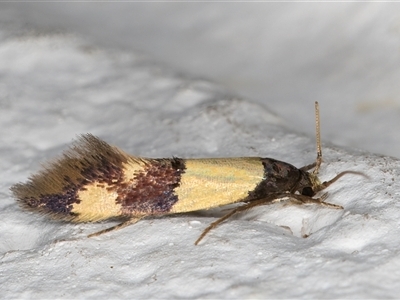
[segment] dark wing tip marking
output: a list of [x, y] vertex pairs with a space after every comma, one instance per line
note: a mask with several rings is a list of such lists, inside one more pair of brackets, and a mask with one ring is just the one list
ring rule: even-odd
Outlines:
[[127, 162], [129, 155], [117, 148], [112, 146], [96, 137], [91, 134], [84, 134], [79, 137], [68, 150], [63, 153], [60, 158], [45, 163], [39, 172], [30, 176], [27, 182], [14, 184], [10, 189], [22, 208], [51, 215], [55, 218], [60, 219], [71, 220], [75, 217], [71, 212], [74, 203], [80, 203], [76, 193], [81, 189], [84, 189], [84, 185], [96, 179], [100, 179], [104, 182], [111, 178], [120, 177], [122, 163]]

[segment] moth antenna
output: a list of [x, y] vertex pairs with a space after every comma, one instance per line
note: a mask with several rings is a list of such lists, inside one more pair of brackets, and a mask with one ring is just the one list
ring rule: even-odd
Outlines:
[[315, 166], [315, 168], [313, 172], [314, 175], [318, 174], [320, 166], [322, 162], [322, 152], [320, 134], [320, 119], [319, 108], [319, 104], [316, 100], [315, 105], [315, 112], [316, 132], [316, 138], [317, 156]]
[[344, 171], [336, 175], [335, 177], [328, 181], [323, 182], [318, 189], [318, 191], [320, 191], [326, 188], [335, 182], [343, 176], [347, 174], [359, 175], [364, 177], [368, 179], [369, 179], [369, 176], [361, 172], [353, 171], [347, 170], [349, 171]]

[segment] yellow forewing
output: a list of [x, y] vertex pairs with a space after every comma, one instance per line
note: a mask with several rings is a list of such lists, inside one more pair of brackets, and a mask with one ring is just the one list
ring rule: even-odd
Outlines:
[[78, 192], [78, 196], [81, 201], [73, 205], [72, 213], [77, 215], [74, 221], [79, 222], [93, 222], [103, 220], [121, 215], [121, 205], [116, 203], [115, 199], [116, 200], [118, 196], [116, 192], [107, 191], [107, 185], [98, 186], [96, 182], [92, 183], [92, 184], [85, 186], [85, 189]]
[[237, 202], [248, 196], [248, 192], [253, 190], [262, 180], [264, 175], [264, 168], [261, 162], [260, 158], [214, 158], [212, 159], [191, 159], [185, 161], [186, 168], [181, 178], [180, 185], [175, 189], [175, 193], [178, 197], [178, 201], [172, 208], [170, 212], [175, 213], [194, 211], [203, 209], [207, 209]]

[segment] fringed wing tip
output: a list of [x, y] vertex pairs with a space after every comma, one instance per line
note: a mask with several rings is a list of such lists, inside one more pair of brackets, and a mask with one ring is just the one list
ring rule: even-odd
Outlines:
[[31, 175], [25, 183], [17, 183], [10, 188], [12, 194], [22, 209], [39, 213], [49, 216], [53, 219], [77, 222], [80, 222], [80, 216], [70, 211], [74, 204], [81, 202], [77, 195], [79, 191], [85, 189], [85, 185], [96, 179], [97, 176], [113, 168], [121, 168], [122, 164], [137, 158], [130, 156], [118, 148], [110, 145], [90, 133], [80, 135], [76, 141], [58, 158], [51, 160], [43, 165], [41, 170], [35, 174]]

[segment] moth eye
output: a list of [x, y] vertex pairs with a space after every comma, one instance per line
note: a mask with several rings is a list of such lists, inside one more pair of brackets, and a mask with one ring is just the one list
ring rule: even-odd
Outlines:
[[315, 194], [311, 187], [306, 187], [302, 190], [301, 194], [306, 196], [310, 196], [310, 197], [315, 195]]

